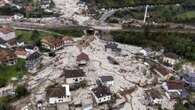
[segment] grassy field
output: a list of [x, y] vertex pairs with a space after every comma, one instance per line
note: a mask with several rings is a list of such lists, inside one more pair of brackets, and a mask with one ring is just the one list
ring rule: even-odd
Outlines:
[[26, 72], [24, 65], [25, 67], [25, 60], [21, 59], [17, 59], [17, 64], [12, 66], [10, 66], [0, 65], [0, 79], [1, 83], [0, 86], [1, 84], [3, 85], [7, 83], [9, 81], [11, 81], [9, 80], [13, 77], [19, 78], [18, 79], [22, 78], [22, 77]]
[[180, 21], [184, 21], [185, 23], [185, 20], [189, 20], [194, 22], [195, 18], [195, 11], [189, 11], [185, 12], [176, 16], [176, 18]]
[[[16, 33], [17, 39], [27, 42], [35, 42], [39, 41], [42, 37], [47, 36], [60, 36], [58, 35], [61, 34], [61, 36], [65, 36], [76, 37], [82, 37], [80, 36], [84, 35], [83, 30], [79, 29], [63, 29], [59, 28], [61, 29], [49, 29], [47, 30], [51, 32], [49, 32], [35, 31], [37, 30], [32, 31], [24, 30], [16, 30]], [[60, 33], [58, 34], [56, 33]]]
[[16, 30], [16, 35], [18, 39], [26, 42], [32, 42], [40, 40], [42, 37], [50, 35], [55, 36], [56, 36], [56, 34], [46, 33], [48, 32], [35, 31], [37, 30], [33, 31], [21, 30]]
[[69, 27], [71, 28], [58, 28], [52, 29], [48, 29], [49, 31], [54, 32], [61, 34], [65, 36], [78, 37], [82, 37], [84, 34], [83, 29], [78, 29], [80, 28], [77, 29], [73, 28]]

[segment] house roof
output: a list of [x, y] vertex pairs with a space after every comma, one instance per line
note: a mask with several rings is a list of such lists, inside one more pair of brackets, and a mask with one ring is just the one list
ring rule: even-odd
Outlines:
[[13, 29], [8, 26], [4, 26], [6, 27], [0, 27], [0, 32], [6, 34], [11, 33], [9, 32], [14, 32], [14, 29]]
[[166, 53], [164, 53], [164, 56], [170, 58], [174, 59], [178, 59], [179, 56], [174, 53], [170, 52]]
[[47, 93], [47, 97], [62, 97], [66, 95], [66, 92], [65, 87], [60, 87], [62, 86], [58, 87], [54, 87], [48, 88]]
[[15, 50], [15, 54], [18, 55], [27, 55], [27, 51], [23, 48], [18, 48]]
[[24, 48], [33, 50], [35, 47], [38, 47], [34, 44], [28, 44], [24, 46]]
[[14, 54], [15, 53], [10, 50], [0, 48], [0, 61], [4, 61], [7, 60], [11, 58], [12, 60], [12, 58], [16, 58], [16, 55]]
[[41, 42], [43, 42], [51, 46], [59, 46], [63, 45], [64, 42], [63, 42], [62, 38], [58, 37], [59, 38], [56, 38], [52, 36], [45, 36], [47, 37], [43, 37], [41, 40]]
[[156, 64], [152, 66], [153, 71], [154, 69], [158, 71], [161, 75], [165, 76], [171, 73], [172, 72], [161, 65], [160, 64]]
[[171, 80], [167, 81], [167, 86], [169, 90], [182, 89], [184, 88], [184, 82], [180, 80]]
[[89, 61], [89, 58], [87, 54], [83, 52], [77, 56], [77, 61], [80, 61], [85, 60]]
[[64, 40], [62, 41], [74, 41], [72, 37], [66, 36], [65, 35], [62, 39]]
[[[7, 26], [3, 26], [5, 27], [0, 27], [0, 33], [7, 34], [11, 33], [9, 32], [13, 32], [15, 31], [11, 28]], [[11, 35], [7, 36], [0, 36], [1, 39], [5, 41], [9, 41], [16, 38], [16, 36], [14, 35]]]
[[108, 43], [105, 45], [105, 49], [106, 48], [116, 49], [118, 46], [118, 44], [114, 43]]
[[99, 86], [97, 87], [92, 89], [92, 91], [95, 95], [97, 98], [98, 98], [110, 95], [112, 94], [109, 88], [105, 86]]
[[114, 80], [112, 76], [100, 76], [101, 81], [104, 82], [113, 81]]
[[41, 56], [39, 52], [35, 52], [31, 54], [27, 57], [27, 60], [34, 60], [40, 57]]
[[65, 78], [69, 78], [80, 77], [85, 77], [85, 72], [81, 69], [69, 70], [65, 69], [64, 72]]
[[147, 90], [145, 91], [147, 95], [152, 97], [153, 99], [158, 98], [158, 99], [162, 98], [161, 93], [156, 89], [149, 89], [151, 90]]
[[120, 52], [121, 50], [122, 49], [118, 48], [118, 44], [114, 43], [107, 43], [105, 46], [105, 48], [109, 48], [113, 50], [112, 51]]

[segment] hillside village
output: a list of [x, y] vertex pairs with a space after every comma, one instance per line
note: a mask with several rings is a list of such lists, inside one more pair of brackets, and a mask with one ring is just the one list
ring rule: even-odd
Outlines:
[[1, 66], [5, 66], [7, 67], [16, 65], [22, 60], [25, 69], [21, 70], [25, 73], [20, 78], [16, 76], [10, 77], [5, 85], [1, 85], [0, 92], [1, 97], [11, 96], [15, 97], [17, 94], [16, 90], [19, 85], [23, 86], [30, 93], [17, 101], [11, 103], [11, 107], [17, 110], [32, 110], [37, 109], [42, 110], [46, 109], [51, 110], [55, 109], [60, 110], [64, 108], [70, 109], [87, 110], [112, 109], [129, 110], [147, 110], [156, 106], [157, 109], [160, 105], [163, 108], [172, 109], [178, 98], [186, 99], [190, 94], [188, 89], [194, 86], [193, 80], [195, 73], [188, 71], [190, 72], [183, 73], [183, 76], [179, 76], [173, 66], [180, 62], [181, 58], [177, 55], [173, 53], [166, 53], [154, 51], [148, 48], [143, 48], [130, 45], [121, 44], [111, 41], [106, 41], [101, 39], [101, 31], [90, 30], [85, 31], [85, 35], [80, 38], [73, 38], [70, 36], [61, 36], [57, 37], [51, 36], [46, 36], [41, 39], [41, 47], [34, 44], [30, 44], [17, 40], [15, 29], [9, 26], [2, 26], [0, 29], [0, 41], [1, 39], [0, 58]]

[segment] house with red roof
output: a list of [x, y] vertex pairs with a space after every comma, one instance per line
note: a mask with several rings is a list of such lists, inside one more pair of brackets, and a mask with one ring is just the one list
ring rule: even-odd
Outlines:
[[64, 46], [68, 46], [73, 45], [74, 41], [73, 38], [68, 36], [64, 36], [63, 38], [62, 36], [63, 43], [64, 41]]
[[162, 84], [162, 87], [165, 91], [166, 96], [170, 99], [174, 99], [180, 97], [182, 94], [183, 89], [184, 91], [184, 81], [180, 80], [169, 80], [165, 82]]
[[37, 46], [33, 44], [28, 44], [24, 46], [21, 46], [15, 49], [15, 53], [18, 58], [27, 59], [28, 56], [36, 52], [39, 52], [39, 50], [38, 46]]
[[15, 53], [18, 59], [19, 58], [26, 59], [29, 55], [29, 53], [23, 48], [17, 48], [15, 51]]
[[87, 65], [87, 64], [89, 61], [89, 57], [86, 53], [82, 52], [83, 53], [80, 53], [77, 57], [76, 61], [78, 65]]
[[58, 37], [56, 38], [53, 36], [45, 36], [47, 37], [43, 37], [41, 40], [41, 43], [42, 47], [51, 51], [54, 51], [64, 47], [64, 40], [63, 42], [62, 38]]
[[167, 68], [162, 65], [158, 64], [156, 64], [151, 67], [151, 71], [155, 74], [158, 74], [156, 75], [160, 76], [160, 80], [166, 80], [170, 79], [173, 75], [173, 71]]
[[46, 96], [48, 99], [49, 104], [57, 104], [61, 103], [70, 102], [71, 100], [71, 94], [70, 90], [69, 85], [59, 85], [56, 87], [49, 87], [46, 92], [47, 92]]
[[10, 50], [6, 49], [4, 49], [0, 48], [0, 64], [11, 65], [15, 65], [16, 63], [16, 56], [14, 52]]

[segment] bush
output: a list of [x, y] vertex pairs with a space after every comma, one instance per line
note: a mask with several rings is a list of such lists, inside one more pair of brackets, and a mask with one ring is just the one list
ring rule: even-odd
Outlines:
[[88, 84], [86, 80], [84, 80], [80, 82], [80, 86], [83, 88], [85, 88]]
[[181, 100], [178, 100], [176, 104], [174, 106], [174, 110], [187, 110], [187, 108], [182, 104]]
[[16, 98], [20, 98], [29, 94], [29, 93], [25, 86], [23, 85], [21, 85], [17, 87], [15, 93], [16, 91]]
[[2, 78], [0, 78], [0, 88], [6, 86], [7, 82], [8, 81]]

